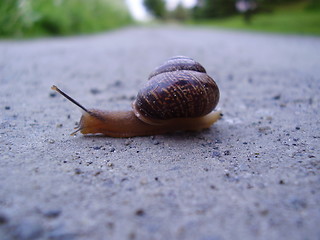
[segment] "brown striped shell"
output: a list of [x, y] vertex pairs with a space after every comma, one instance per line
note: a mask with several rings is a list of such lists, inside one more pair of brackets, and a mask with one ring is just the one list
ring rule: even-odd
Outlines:
[[136, 99], [133, 103], [133, 109], [137, 117], [142, 121], [155, 124], [160, 121], [177, 118], [184, 118], [201, 117], [211, 112], [216, 106], [219, 100], [219, 90], [215, 82], [211, 77], [207, 75], [206, 71], [202, 65], [188, 57], [179, 56], [171, 58], [162, 65], [154, 70], [150, 75], [149, 80], [143, 88], [139, 91]]

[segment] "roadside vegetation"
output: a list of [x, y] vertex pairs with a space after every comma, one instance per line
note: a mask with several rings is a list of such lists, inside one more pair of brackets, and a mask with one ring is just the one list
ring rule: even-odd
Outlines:
[[249, 23], [245, 21], [245, 17], [242, 15], [237, 15], [221, 19], [189, 21], [193, 24], [198, 24], [216, 27], [235, 29], [243, 30], [256, 31], [272, 32], [290, 34], [316, 35], [320, 35], [320, 8], [313, 8], [305, 1], [301, 2], [275, 6], [270, 12], [261, 12], [253, 13]]
[[[255, 31], [272, 32], [292, 34], [320, 35], [320, 0], [200, 0], [196, 6], [192, 9], [185, 9], [180, 3], [174, 11], [167, 11], [163, 5], [166, 0], [144, 0], [144, 4], [151, 14], [152, 14], [158, 19], [165, 21], [178, 21], [190, 24], [244, 30]], [[242, 5], [247, 4], [247, 8]]]
[[0, 0], [0, 37], [17, 37], [15, 38], [56, 35], [66, 35], [87, 33], [91, 33], [115, 28], [129, 24], [132, 20], [123, 0]]
[[[169, 11], [166, 7], [166, 0], [143, 0], [144, 5], [150, 14], [154, 16], [156, 20], [167, 23], [172, 21], [195, 25], [201, 25], [224, 28], [255, 31], [273, 32], [293, 34], [320, 35], [320, 0], [198, 0], [198, 4], [194, 8], [190, 9], [185, 8], [181, 3], [173, 10]], [[121, 27], [132, 23], [133, 21], [124, 0], [0, 0], [0, 38], [17, 38], [81, 34], [91, 33], [103, 31]], [[247, 3], [247, 10], [243, 7]]]

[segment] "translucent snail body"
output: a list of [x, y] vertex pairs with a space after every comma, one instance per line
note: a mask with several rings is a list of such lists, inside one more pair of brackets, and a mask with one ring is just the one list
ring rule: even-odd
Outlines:
[[178, 131], [195, 131], [208, 128], [223, 115], [219, 112], [212, 112], [219, 100], [219, 90], [214, 80], [206, 74], [205, 70], [201, 65], [190, 58], [186, 57], [175, 57], [170, 59], [165, 63], [152, 72], [147, 83], [139, 92], [136, 99], [132, 104], [132, 111], [105, 111], [93, 109], [87, 109], [56, 87], [52, 85], [52, 89], [58, 92], [75, 104], [84, 110], [78, 127], [75, 133], [79, 131], [83, 134], [101, 134], [113, 137], [128, 137], [154, 135]]

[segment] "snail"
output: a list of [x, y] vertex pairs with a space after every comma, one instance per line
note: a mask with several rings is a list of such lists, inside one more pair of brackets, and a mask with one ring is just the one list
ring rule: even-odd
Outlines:
[[163, 134], [170, 132], [181, 131], [196, 131], [208, 128], [222, 116], [221, 112], [212, 112], [219, 100], [219, 89], [215, 82], [206, 72], [203, 66], [191, 58], [182, 56], [178, 56], [169, 59], [162, 65], [153, 71], [144, 87], [138, 93], [136, 98], [132, 104], [132, 110], [128, 111], [117, 111], [113, 112], [94, 109], [87, 109], [58, 88], [54, 84], [51, 88], [59, 93], [78, 106], [84, 111], [81, 117], [79, 125], [71, 135], [73, 135], [79, 131], [83, 134], [101, 134], [113, 137], [128, 137], [152, 135]]

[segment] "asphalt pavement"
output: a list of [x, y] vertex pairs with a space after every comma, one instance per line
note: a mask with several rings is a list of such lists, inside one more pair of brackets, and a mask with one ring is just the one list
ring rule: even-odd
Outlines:
[[[50, 239], [56, 240], [151, 239], [221, 240], [234, 239], [300, 239], [317, 240], [320, 236], [320, 37], [281, 35], [174, 26], [134, 27], [88, 36], [0, 41], [0, 240], [20, 239], [25, 240]], [[217, 82], [221, 95], [218, 107], [225, 116], [208, 130], [197, 132], [186, 132], [144, 137], [116, 138], [96, 136], [70, 135], [80, 118], [81, 110], [49, 88], [55, 84], [86, 107], [107, 110], [130, 110], [132, 102], [154, 68], [176, 54], [188, 56], [200, 62]]]

